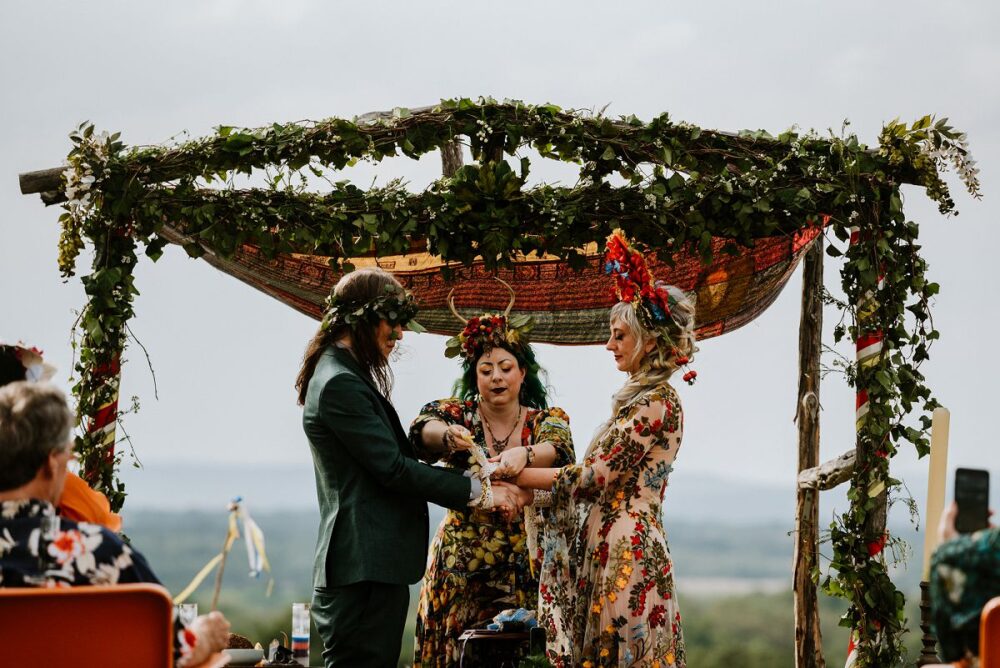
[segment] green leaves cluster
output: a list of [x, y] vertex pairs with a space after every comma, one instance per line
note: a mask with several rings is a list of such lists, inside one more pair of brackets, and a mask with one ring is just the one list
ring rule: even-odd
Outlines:
[[[774, 136], [760, 130], [726, 134], [672, 121], [666, 113], [646, 123], [632, 116], [619, 119], [512, 101], [453, 99], [430, 108], [359, 118], [273, 125], [254, 129], [221, 126], [210, 136], [169, 146], [126, 148], [115, 138], [95, 143], [91, 126], [81, 127], [70, 160], [67, 187], [94, 176], [88, 195], [74, 191], [63, 219], [60, 266], [70, 276], [84, 237], [96, 247], [93, 273], [83, 279], [90, 299], [82, 319], [80, 414], [91, 416], [117, 393], [115, 370], [135, 292], [132, 276], [138, 246], [155, 261], [165, 248], [164, 224], [185, 237], [188, 252], [196, 256], [208, 249], [226, 257], [248, 242], [270, 256], [291, 251], [326, 255], [349, 271], [352, 256], [401, 254], [422, 247], [448, 261], [469, 263], [480, 256], [489, 268], [511, 264], [523, 255], [548, 253], [583, 267], [582, 248], [620, 227], [669, 262], [679, 252], [711, 260], [713, 239], [725, 239], [724, 252], [737, 253], [764, 237], [795, 234], [822, 221], [843, 241], [858, 227], [858, 242], [830, 253], [845, 256], [841, 277], [848, 300], [842, 307], [852, 323], [841, 331], [854, 339], [872, 330], [884, 332], [884, 352], [874, 366], [852, 369], [849, 375], [869, 397], [869, 415], [858, 435], [858, 465], [852, 484], [852, 506], [831, 528], [834, 573], [824, 582], [828, 592], [852, 601], [845, 621], [861, 632], [860, 665], [881, 666], [897, 662], [903, 625], [901, 596], [887, 577], [883, 552], [868, 554], [880, 511], [879, 487], [893, 486], [888, 470], [890, 457], [907, 441], [926, 453], [929, 410], [935, 405], [919, 368], [936, 336], [927, 307], [938, 287], [928, 280], [917, 242], [917, 226], [903, 216], [899, 187], [906, 182], [923, 186], [945, 214], [955, 207], [940, 170], [955, 168], [972, 194], [978, 197], [978, 180], [963, 135], [928, 117], [908, 127], [895, 121], [884, 128], [878, 149], [869, 149], [855, 138], [790, 131]], [[466, 141], [476, 162], [420, 192], [408, 192], [399, 182], [365, 190], [345, 181], [331, 183], [324, 193], [308, 190], [304, 184], [332, 170], [397, 156], [416, 158], [460, 137]], [[115, 457], [88, 435], [79, 445], [87, 475], [120, 506], [125, 493], [114, 477]], [[526, 186], [531, 168], [525, 150], [580, 166], [576, 184]], [[267, 171], [269, 186], [261, 189], [236, 189], [233, 177]], [[920, 413], [917, 424], [906, 421], [914, 409]]]
[[356, 324], [363, 321], [376, 325], [383, 319], [393, 326], [399, 325], [418, 333], [427, 331], [415, 320], [418, 310], [416, 299], [408, 293], [401, 294], [395, 286], [387, 285], [383, 295], [364, 302], [346, 300], [336, 295], [327, 297], [322, 325], [323, 329], [341, 326], [347, 326], [353, 329]]

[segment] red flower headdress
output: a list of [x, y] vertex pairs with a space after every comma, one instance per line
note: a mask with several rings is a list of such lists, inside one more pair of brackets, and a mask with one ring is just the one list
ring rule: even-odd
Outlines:
[[[621, 230], [615, 230], [607, 239], [603, 265], [605, 274], [614, 276], [615, 284], [611, 294], [614, 299], [632, 304], [642, 325], [651, 331], [659, 331], [665, 340], [673, 345], [675, 336], [681, 332], [672, 315], [672, 309], [676, 304], [676, 299], [670, 294], [667, 284], [662, 281], [655, 281], [648, 269], [643, 254], [631, 245]], [[673, 353], [677, 366], [686, 366], [689, 360], [674, 347]], [[697, 371], [689, 370], [682, 377], [687, 383], [693, 384], [697, 376]]]
[[446, 342], [445, 356], [449, 358], [461, 356], [473, 361], [485, 352], [494, 348], [506, 346], [516, 350], [528, 344], [527, 336], [533, 324], [529, 315], [510, 316], [510, 312], [514, 304], [515, 296], [513, 289], [505, 282], [497, 278], [510, 292], [511, 301], [503, 313], [485, 313], [467, 320], [460, 315], [454, 305], [453, 298], [454, 289], [448, 294], [448, 304], [455, 317], [465, 325], [464, 330]]

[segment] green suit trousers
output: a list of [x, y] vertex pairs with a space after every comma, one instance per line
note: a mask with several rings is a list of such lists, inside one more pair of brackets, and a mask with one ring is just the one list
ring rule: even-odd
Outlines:
[[323, 659], [325, 668], [396, 668], [401, 650], [401, 631], [404, 627], [409, 601], [409, 585], [364, 581], [347, 585], [314, 589], [311, 614], [323, 644]]

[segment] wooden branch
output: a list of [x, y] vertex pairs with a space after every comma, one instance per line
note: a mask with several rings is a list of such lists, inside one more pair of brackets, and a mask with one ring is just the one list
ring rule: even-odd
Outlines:
[[826, 462], [819, 466], [801, 471], [798, 477], [798, 489], [812, 489], [824, 491], [831, 489], [850, 479], [856, 464], [856, 450], [850, 450], [836, 458]]
[[[809, 470], [819, 465], [820, 427], [820, 357], [822, 348], [823, 292], [823, 236], [819, 235], [806, 253], [803, 262], [803, 280], [799, 342], [799, 381], [796, 417], [799, 433], [798, 471]], [[818, 490], [799, 486], [796, 497], [796, 529], [795, 533], [793, 585], [795, 632], [795, 665], [799, 668], [824, 668], [817, 587], [811, 576], [818, 563], [819, 533]]]
[[[22, 194], [39, 194], [46, 205], [55, 204], [66, 200], [62, 191], [61, 174], [65, 168], [58, 167], [19, 174], [20, 189]], [[427, 105], [413, 108], [400, 107], [389, 111], [375, 111], [356, 116], [353, 120], [359, 126], [373, 125], [385, 121], [418, 116], [447, 115], [451, 110], [444, 110], [438, 105]], [[704, 129], [701, 134], [705, 137], [714, 137], [772, 149], [783, 149], [785, 145], [773, 138], [749, 138], [735, 132]], [[165, 168], [150, 178], [150, 182], [165, 182], [186, 175], [186, 168], [176, 172]], [[609, 119], [610, 123], [622, 132], [629, 132], [633, 127], [627, 122]], [[913, 180], [904, 178], [903, 182], [909, 183]], [[874, 153], [875, 149], [868, 149], [868, 153]]]
[[58, 191], [62, 189], [62, 174], [65, 168], [61, 167], [28, 172], [19, 174], [19, 180], [20, 190], [22, 194], [46, 193], [50, 191]]

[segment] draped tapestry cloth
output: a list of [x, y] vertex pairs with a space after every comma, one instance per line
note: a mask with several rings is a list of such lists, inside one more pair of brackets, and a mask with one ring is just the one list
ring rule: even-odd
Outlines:
[[[490, 272], [480, 260], [469, 266], [451, 263], [452, 277], [449, 282], [440, 270], [444, 263], [439, 257], [419, 251], [404, 255], [352, 258], [355, 267], [379, 266], [391, 272], [416, 296], [421, 307], [418, 321], [431, 332], [450, 336], [455, 333], [455, 320], [447, 305], [448, 292], [455, 287], [454, 303], [465, 317], [489, 311], [501, 311], [508, 305], [509, 295], [492, 277], [496, 276], [509, 283], [517, 295], [513, 313], [529, 313], [533, 318], [532, 342], [572, 345], [603, 343], [607, 337], [607, 313], [614, 301], [611, 295], [613, 280], [601, 270], [602, 253], [594, 243], [585, 249], [586, 267], [578, 271], [554, 256], [517, 258], [513, 267]], [[650, 254], [646, 261], [653, 276], [693, 294], [697, 300], [697, 337], [702, 340], [728, 333], [752, 321], [774, 302], [811, 243], [822, 231], [817, 224], [791, 236], [778, 236], [759, 239], [752, 248], [740, 247], [736, 256], [722, 252], [727, 240], [712, 239], [713, 261], [705, 266], [698, 257], [685, 252], [674, 254], [672, 267]], [[202, 260], [317, 321], [322, 317], [323, 304], [332, 287], [343, 274], [327, 256], [285, 253], [269, 259], [255, 246], [246, 243], [229, 259], [206, 248]], [[175, 243], [191, 242], [181, 232], [165, 226], [163, 236]]]

